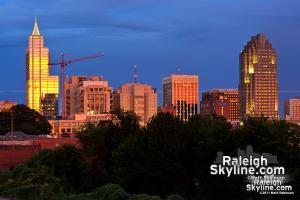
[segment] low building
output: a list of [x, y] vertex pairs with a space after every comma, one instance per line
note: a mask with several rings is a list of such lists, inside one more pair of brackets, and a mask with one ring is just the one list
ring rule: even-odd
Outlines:
[[75, 114], [75, 118], [71, 120], [49, 120], [49, 122], [52, 127], [51, 131], [51, 135], [58, 137], [65, 135], [63, 134], [71, 135], [71, 136], [75, 134], [83, 128], [89, 123], [93, 124], [96, 126], [102, 123], [107, 123], [111, 121], [111, 114]]
[[41, 150], [46, 149], [54, 149], [61, 146], [65, 144], [71, 144], [77, 146], [79, 146], [77, 138], [50, 138], [46, 136], [25, 135], [24, 133], [17, 131], [7, 133], [5, 136], [0, 136], [0, 171], [5, 171], [13, 169], [16, 165], [25, 163], [29, 161], [34, 155], [38, 154]]
[[3, 100], [5, 101], [1, 101], [0, 104], [0, 112], [6, 110], [8, 110], [12, 107], [17, 105], [17, 103], [9, 100]]

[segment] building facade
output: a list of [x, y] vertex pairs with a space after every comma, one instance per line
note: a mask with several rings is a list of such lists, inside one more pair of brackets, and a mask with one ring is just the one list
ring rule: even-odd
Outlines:
[[3, 100], [5, 101], [1, 101], [0, 104], [0, 112], [3, 111], [10, 110], [12, 107], [17, 105], [17, 103], [9, 100]]
[[199, 90], [199, 84], [198, 86], [199, 79], [197, 75], [178, 75], [172, 74], [172, 75], [163, 79], [163, 106], [174, 107], [175, 109], [176, 116], [185, 121], [189, 119], [192, 116], [198, 114]]
[[74, 119], [62, 120], [49, 120], [50, 125], [52, 126], [51, 133], [52, 136], [60, 137], [64, 134], [74, 134], [81, 130], [88, 124], [92, 124], [96, 126], [106, 123], [110, 122], [112, 119], [111, 114], [74, 114]]
[[300, 98], [292, 98], [294, 99], [289, 99], [284, 102], [284, 115], [286, 120], [292, 122], [296, 123], [300, 123]]
[[89, 81], [84, 81], [79, 84], [79, 86], [75, 92], [74, 96], [75, 100], [75, 113], [78, 114], [99, 114], [110, 113], [111, 107], [111, 101], [112, 89], [113, 88], [108, 85], [108, 81], [103, 80], [97, 81], [91, 80], [87, 80]]
[[88, 112], [95, 113], [106, 113], [110, 112], [111, 102], [110, 103], [111, 98], [110, 97], [112, 92], [112, 88], [108, 86], [108, 82], [104, 81], [102, 77], [94, 76], [72, 76], [67, 78], [65, 83], [65, 97], [63, 101], [65, 101], [64, 106], [65, 106], [64, 110], [66, 119], [74, 119], [75, 114], [88, 114]]
[[278, 119], [278, 91], [277, 68], [277, 55], [276, 51], [263, 33], [253, 36], [244, 48], [244, 49], [240, 54], [240, 81], [239, 85], [240, 103], [240, 111], [241, 117], [251, 116], [255, 117], [259, 117], [263, 116], [272, 119]]
[[215, 90], [210, 90], [206, 92], [202, 93], [202, 99], [200, 103], [200, 114], [203, 115], [214, 115], [223, 116], [229, 121], [239, 121], [239, 94], [237, 89], [213, 89]]
[[119, 109], [123, 110], [124, 111], [132, 111], [137, 114], [140, 118], [140, 125], [144, 126], [157, 112], [157, 95], [156, 90], [152, 88], [152, 86], [146, 84], [136, 83], [128, 83], [123, 85], [113, 93], [113, 102], [114, 100], [113, 106], [114, 110]]
[[39, 112], [43, 115], [48, 118], [54, 118], [58, 115], [59, 81], [59, 76], [50, 76], [49, 63], [49, 49], [44, 46], [44, 38], [40, 33], [38, 27], [36, 19], [35, 18], [34, 28], [32, 33], [29, 37], [29, 41], [28, 46], [26, 53], [26, 67], [27, 103], [28, 107], [35, 110]]

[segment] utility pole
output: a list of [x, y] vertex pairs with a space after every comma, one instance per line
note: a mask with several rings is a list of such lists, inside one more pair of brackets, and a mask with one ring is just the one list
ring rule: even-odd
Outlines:
[[13, 133], [14, 129], [14, 124], [13, 121], [14, 123], [13, 118], [13, 106], [11, 109], [11, 133]]

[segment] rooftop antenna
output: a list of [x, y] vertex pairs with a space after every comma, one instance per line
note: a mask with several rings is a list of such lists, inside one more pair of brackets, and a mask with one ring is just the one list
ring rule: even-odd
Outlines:
[[181, 74], [181, 69], [179, 68], [177, 68], [177, 74]]
[[138, 75], [137, 66], [135, 63], [134, 68], [134, 83], [137, 83], [138, 79]]

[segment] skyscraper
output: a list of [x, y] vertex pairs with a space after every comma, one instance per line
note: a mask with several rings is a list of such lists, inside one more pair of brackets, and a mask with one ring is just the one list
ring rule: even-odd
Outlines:
[[114, 109], [120, 109], [126, 111], [132, 111], [136, 113], [136, 115], [140, 117], [140, 123], [142, 126], [146, 125], [149, 120], [153, 116], [157, 113], [157, 94], [156, 92], [150, 85], [138, 83], [128, 83], [123, 85], [118, 89], [116, 91], [113, 95], [114, 101]]
[[251, 116], [258, 117], [262, 116], [273, 119], [278, 119], [278, 91], [277, 68], [277, 56], [276, 51], [263, 33], [253, 36], [244, 48], [244, 49], [240, 54], [240, 81], [239, 85], [240, 103], [240, 111], [241, 117]]
[[219, 116], [224, 116], [227, 120], [232, 121], [238, 121], [239, 119], [239, 101], [238, 97], [239, 97], [237, 89], [213, 89], [215, 90], [210, 90], [206, 92], [202, 93], [202, 100], [200, 104], [200, 114], [203, 115], [213, 115], [215, 114]]
[[26, 53], [26, 74], [27, 96], [27, 106], [32, 109], [36, 110], [48, 118], [55, 118], [58, 114], [59, 76], [49, 76], [49, 49], [44, 46], [44, 38], [40, 33], [38, 27], [37, 21], [35, 18], [34, 28], [32, 33], [29, 37], [29, 41], [28, 46]]
[[176, 116], [179, 116], [179, 118], [186, 121], [192, 116], [198, 114], [198, 104], [199, 100], [198, 93], [199, 88], [198, 85], [198, 75], [178, 75], [172, 74], [172, 75], [163, 79], [163, 106], [174, 107], [175, 109]]

